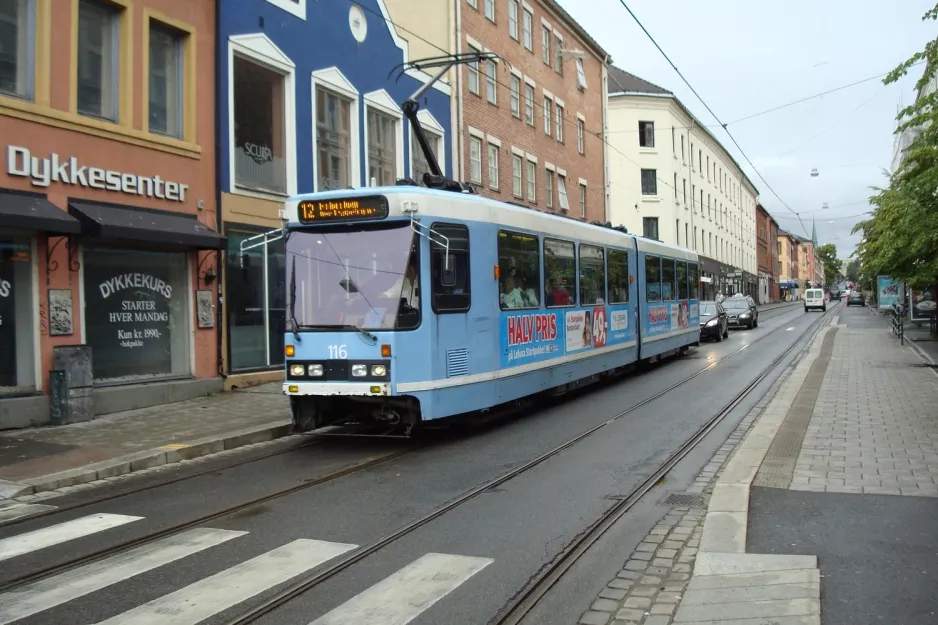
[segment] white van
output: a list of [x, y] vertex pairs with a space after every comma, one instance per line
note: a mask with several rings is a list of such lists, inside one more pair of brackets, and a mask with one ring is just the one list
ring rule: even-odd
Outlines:
[[823, 289], [815, 288], [807, 289], [804, 294], [804, 306], [805, 312], [816, 308], [826, 312], [826, 302]]

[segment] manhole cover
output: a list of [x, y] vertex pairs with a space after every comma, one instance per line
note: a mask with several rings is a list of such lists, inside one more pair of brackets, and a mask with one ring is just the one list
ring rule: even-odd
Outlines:
[[702, 494], [678, 492], [671, 492], [666, 495], [659, 503], [667, 505], [693, 507], [706, 507], [706, 497]]

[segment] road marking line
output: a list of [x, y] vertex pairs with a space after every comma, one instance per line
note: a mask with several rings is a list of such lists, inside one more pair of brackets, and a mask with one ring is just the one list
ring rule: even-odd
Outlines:
[[56, 576], [39, 580], [22, 588], [0, 595], [0, 625], [5, 625], [63, 604], [114, 584], [149, 571], [230, 540], [247, 534], [249, 532], [206, 528], [196, 528], [66, 572]]
[[135, 521], [143, 519], [144, 517], [100, 513], [62, 523], [9, 538], [0, 540], [0, 561], [8, 559], [34, 551], [106, 530]]
[[786, 331], [792, 331], [796, 328], [792, 327], [788, 327], [787, 329], [786, 327]]
[[313, 621], [310, 625], [360, 625], [366, 623], [385, 625], [406, 625], [460, 585], [494, 561], [493, 559], [434, 553], [428, 553], [390, 576], [377, 583], [325, 615]]
[[49, 510], [55, 509], [56, 506], [40, 504], [30, 504], [22, 503], [22, 504], [4, 507], [0, 511], [0, 523], [11, 520], [40, 513]]
[[171, 593], [101, 622], [97, 625], [151, 625], [156, 622], [162, 625], [194, 625], [222, 611], [238, 604], [348, 551], [355, 549], [357, 545], [327, 542], [307, 539], [298, 539], [283, 546], [246, 561]]

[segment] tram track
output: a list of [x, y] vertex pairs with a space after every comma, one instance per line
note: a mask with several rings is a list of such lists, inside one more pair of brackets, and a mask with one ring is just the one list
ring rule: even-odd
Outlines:
[[[619, 413], [514, 469], [473, 488], [442, 506], [399, 528], [392, 533], [356, 550], [320, 572], [312, 574], [280, 591], [255, 607], [225, 622], [224, 625], [246, 625], [252, 623], [384, 548], [481, 495], [529, 471], [594, 434], [603, 428], [670, 393], [762, 340], [786, 328], [779, 326], [697, 372]], [[811, 332], [832, 316], [833, 308], [812, 322], [798, 338], [724, 407], [690, 437], [662, 464], [624, 499], [604, 514], [562, 552], [561, 556], [523, 589], [509, 605], [503, 616], [497, 616], [491, 625], [507, 625], [517, 623], [565, 572], [610, 527], [640, 500], [660, 479], [668, 474], [675, 465], [689, 453], [752, 392], [763, 378], [769, 373]]]
[[[716, 360], [691, 375], [576, 436], [547, 452], [506, 473], [468, 491], [441, 507], [404, 526], [392, 533], [358, 550], [329, 568], [284, 590], [250, 612], [238, 617], [226, 625], [249, 623], [406, 535], [483, 493], [528, 471], [593, 434], [603, 427], [651, 403], [741, 353], [753, 345], [786, 328], [780, 326], [755, 338], [752, 342]], [[256, 506], [342, 478], [404, 456], [426, 446], [428, 442], [415, 440], [412, 445], [350, 464], [327, 474], [262, 496], [166, 527], [158, 531], [121, 542], [85, 555], [52, 565], [12, 579], [0, 584], [0, 593], [125, 551], [138, 546], [247, 510]], [[297, 446], [253, 456], [169, 480], [162, 481], [129, 491], [113, 493], [34, 515], [12, 520], [1, 527], [62, 513], [133, 495], [227, 470], [308, 447], [322, 440], [314, 434], [311, 440]], [[580, 392], [568, 394], [569, 399], [579, 396]], [[587, 393], [593, 386], [581, 389]]]

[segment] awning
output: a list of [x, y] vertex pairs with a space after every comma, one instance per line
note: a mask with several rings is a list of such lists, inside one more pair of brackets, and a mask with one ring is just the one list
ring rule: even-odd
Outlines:
[[69, 201], [69, 212], [76, 217], [81, 224], [82, 233], [92, 237], [137, 241], [205, 249], [224, 249], [227, 240], [197, 220], [195, 216], [164, 211], [94, 203], [79, 201]]
[[80, 232], [80, 225], [77, 220], [48, 201], [45, 197], [33, 194], [20, 193], [7, 191], [0, 191], [0, 227], [37, 230], [59, 235], [74, 234]]

